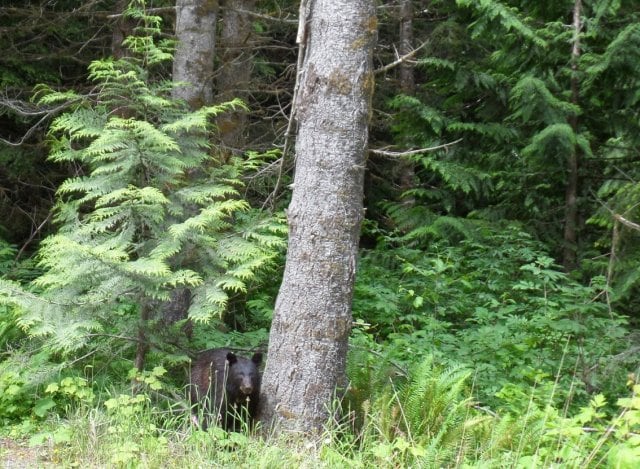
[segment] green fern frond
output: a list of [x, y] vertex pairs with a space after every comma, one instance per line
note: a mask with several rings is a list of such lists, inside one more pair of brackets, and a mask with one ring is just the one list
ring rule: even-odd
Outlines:
[[240, 279], [227, 274], [219, 277], [217, 282], [217, 286], [227, 291], [230, 291], [236, 293], [245, 293], [247, 289], [246, 287], [246, 283]]
[[595, 85], [602, 76], [609, 70], [634, 70], [637, 72], [640, 68], [640, 55], [639, 51], [640, 47], [640, 25], [636, 23], [631, 23], [620, 31], [615, 39], [609, 43], [604, 53], [600, 55], [589, 54], [585, 56], [583, 60], [589, 65], [586, 71], [585, 87], [589, 88]]
[[204, 281], [199, 273], [192, 270], [186, 269], [181, 269], [170, 274], [169, 279], [165, 283], [166, 286], [173, 288], [181, 287], [182, 286], [197, 287], [203, 284]]
[[160, 260], [149, 258], [144, 259], [138, 259], [127, 263], [123, 265], [123, 270], [132, 274], [147, 277], [152, 277], [167, 278], [170, 274], [170, 269], [166, 262]]
[[434, 57], [425, 57], [417, 61], [417, 65], [441, 70], [443, 69], [453, 71], [456, 67], [456, 63], [450, 60], [443, 59]]
[[198, 214], [186, 220], [182, 223], [173, 224], [169, 229], [172, 236], [179, 240], [184, 239], [195, 233], [204, 233], [208, 230], [220, 231], [230, 227], [229, 217], [237, 211], [241, 211], [248, 210], [249, 207], [246, 201], [240, 199], [236, 200], [224, 200], [204, 209]]
[[114, 189], [112, 186], [113, 180], [107, 175], [102, 175], [99, 177], [94, 177], [90, 178], [84, 177], [71, 178], [64, 181], [58, 188], [58, 194], [69, 194], [74, 192], [85, 193], [87, 198], [84, 201], [91, 201], [102, 194], [107, 193]]
[[407, 233], [403, 238], [409, 240], [449, 239], [470, 238], [476, 226], [473, 220], [468, 220], [456, 217], [442, 216], [434, 218], [431, 223], [418, 226]]
[[[86, 139], [98, 138], [102, 134], [106, 120], [105, 115], [86, 108], [80, 108], [67, 114], [62, 114], [53, 121], [49, 129], [49, 135], [64, 134], [68, 135], [69, 140], [81, 142]], [[56, 161], [59, 160], [55, 153], [50, 156]]]
[[490, 139], [495, 142], [501, 144], [505, 144], [514, 140], [517, 135], [516, 131], [511, 127], [507, 126], [502, 123], [475, 123], [453, 122], [447, 125], [447, 131], [454, 132], [474, 134]]
[[101, 144], [117, 137], [123, 137], [121, 134], [108, 132], [109, 130], [122, 131], [126, 131], [126, 134], [133, 138], [137, 146], [145, 148], [147, 151], [174, 152], [180, 152], [180, 148], [175, 141], [160, 129], [158, 129], [151, 123], [134, 119], [125, 119], [112, 117], [105, 126], [106, 133], [99, 137], [88, 147], [87, 151], [89, 155], [101, 155]]
[[42, 105], [51, 105], [76, 101], [80, 101], [84, 98], [79, 95], [73, 90], [69, 90], [61, 91], [52, 89], [48, 84], [37, 84], [34, 88], [33, 101], [34, 101]]
[[239, 264], [228, 270], [228, 274], [245, 282], [255, 277], [256, 273], [270, 264], [274, 257], [274, 254], [264, 254], [261, 258], [257, 252], [246, 261]]
[[179, 253], [183, 247], [183, 243], [178, 239], [172, 236], [164, 236], [159, 239], [157, 245], [150, 251], [149, 256], [154, 258], [166, 260]]

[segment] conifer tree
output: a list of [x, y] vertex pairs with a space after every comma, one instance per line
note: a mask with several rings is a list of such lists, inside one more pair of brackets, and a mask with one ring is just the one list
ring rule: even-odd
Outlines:
[[189, 286], [193, 295], [188, 317], [195, 321], [207, 321], [224, 313], [230, 292], [244, 291], [257, 270], [268, 264], [283, 241], [268, 220], [259, 222], [240, 195], [242, 173], [256, 167], [260, 161], [253, 157], [220, 160], [211, 144], [211, 123], [220, 113], [243, 106], [238, 100], [190, 111], [184, 107], [184, 102], [171, 100], [171, 83], [159, 80], [155, 72], [172, 57], [164, 43], [155, 44], [152, 36], [159, 32], [160, 18], [145, 15], [139, 29], [124, 42], [131, 52], [126, 58], [98, 60], [90, 65], [90, 77], [96, 85], [88, 96], [41, 87], [37, 95], [41, 103], [74, 102], [73, 109], [57, 118], [50, 127], [51, 161], [76, 166], [78, 175], [65, 181], [58, 189], [55, 215], [58, 231], [43, 242], [38, 258], [44, 273], [33, 282], [28, 292], [10, 281], [0, 282], [0, 300], [20, 307], [20, 324], [33, 335], [46, 337], [52, 349], [70, 351], [89, 345], [92, 335], [109, 332], [137, 344], [135, 367], [143, 368], [159, 303], [168, 301], [173, 290]]

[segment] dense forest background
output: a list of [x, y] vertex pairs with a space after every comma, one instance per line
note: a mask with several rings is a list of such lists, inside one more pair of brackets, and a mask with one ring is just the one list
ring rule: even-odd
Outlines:
[[[365, 220], [361, 234], [348, 367], [349, 386], [340, 395], [345, 417], [327, 424], [333, 438], [315, 455], [323, 464], [457, 466], [462, 464], [595, 466], [632, 467], [640, 459], [638, 386], [640, 251], [640, 2], [615, 0], [518, 1], [514, 0], [398, 0], [377, 2], [378, 42], [374, 58], [376, 80], [365, 176]], [[189, 428], [184, 389], [189, 360], [198, 350], [229, 345], [240, 351], [264, 350], [283, 269], [286, 240], [285, 210], [291, 197], [294, 130], [291, 105], [296, 88], [298, 2], [283, 0], [219, 1], [211, 103], [201, 107], [176, 99], [171, 57], [175, 50], [175, 2], [169, 0], [1, 1], [0, 8], [0, 273], [0, 420], [9, 435], [53, 442], [80, 459], [71, 442], [83, 439], [84, 448], [124, 466], [152, 452], [172, 451], [169, 436]], [[257, 443], [218, 433], [213, 443], [243, 448], [224, 459], [266, 457], [300, 463], [295, 452], [274, 454], [251, 446]], [[222, 458], [195, 431], [183, 440], [198, 457]], [[92, 420], [112, 440], [101, 448], [84, 429]], [[144, 415], [147, 420], [132, 431], [129, 415]], [[105, 421], [90, 413], [102, 409]], [[224, 28], [237, 20], [235, 33]]]

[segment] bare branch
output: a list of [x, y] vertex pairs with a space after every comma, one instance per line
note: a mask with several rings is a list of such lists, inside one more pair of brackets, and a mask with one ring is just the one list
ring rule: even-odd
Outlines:
[[42, 123], [54, 115], [70, 106], [79, 100], [81, 98], [77, 98], [59, 105], [53, 108], [41, 109], [27, 106], [24, 102], [9, 99], [0, 101], [0, 106], [8, 108], [13, 112], [21, 116], [27, 117], [36, 116], [42, 116], [36, 123], [31, 126], [21, 138], [17, 142], [13, 142], [1, 137], [0, 138], [0, 142], [13, 147], [20, 146], [35, 133]]
[[437, 146], [419, 149], [411, 150], [400, 152], [391, 151], [379, 149], [371, 149], [370, 152], [378, 155], [392, 157], [405, 157], [414, 155], [433, 151], [445, 148], [459, 143], [464, 139], [460, 138], [460, 139], [447, 143]]
[[624, 225], [637, 231], [640, 231], [640, 224], [635, 223], [628, 220], [618, 214], [613, 214], [613, 218], [618, 221]]
[[252, 11], [241, 9], [236, 9], [237, 12], [246, 14], [251, 16], [269, 21], [284, 23], [293, 25], [298, 24], [298, 19], [291, 19], [276, 17], [258, 13], [254, 11]]
[[[145, 14], [168, 13], [175, 13], [176, 7], [172, 6], [170, 7], [165, 7], [147, 8], [144, 10]], [[111, 19], [119, 18], [128, 15], [125, 13], [120, 13], [116, 14], [110, 14], [105, 17]]]
[[385, 72], [399, 65], [413, 57], [418, 51], [426, 46], [429, 42], [423, 42], [420, 46], [414, 49], [408, 53], [400, 57], [396, 60], [382, 67], [375, 70], [373, 74], [377, 74]]

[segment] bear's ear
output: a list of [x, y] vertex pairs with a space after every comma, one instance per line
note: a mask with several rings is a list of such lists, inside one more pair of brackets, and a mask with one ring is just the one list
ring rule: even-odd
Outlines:
[[229, 365], [230, 366], [237, 362], [237, 358], [235, 354], [231, 352], [228, 352], [226, 356], [226, 359]]
[[252, 356], [251, 360], [254, 364], [259, 365], [261, 364], [262, 360], [262, 354], [261, 352], [257, 352]]

